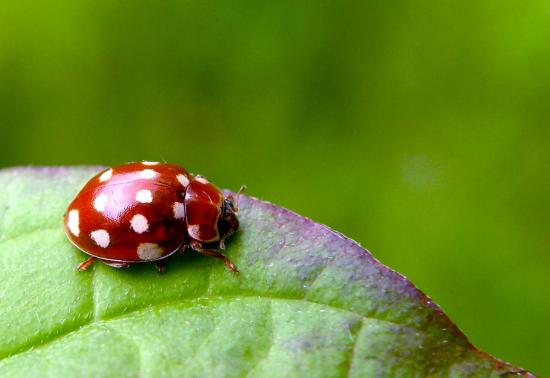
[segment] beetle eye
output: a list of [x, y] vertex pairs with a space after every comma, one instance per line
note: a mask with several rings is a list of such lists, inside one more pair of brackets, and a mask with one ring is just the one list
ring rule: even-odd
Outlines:
[[222, 213], [225, 213], [226, 209], [235, 210], [235, 207], [232, 198], [225, 198], [224, 203], [224, 207]]

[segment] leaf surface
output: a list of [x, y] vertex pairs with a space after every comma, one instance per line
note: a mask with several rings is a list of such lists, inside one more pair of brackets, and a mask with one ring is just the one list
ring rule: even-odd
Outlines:
[[227, 244], [227, 254], [240, 269], [241, 274], [232, 274], [220, 261], [191, 252], [168, 258], [166, 275], [158, 275], [151, 264], [137, 264], [128, 269], [116, 269], [97, 263], [87, 272], [77, 272], [74, 267], [86, 257], [68, 242], [63, 231], [62, 217], [67, 205], [83, 184], [98, 171], [98, 167], [60, 168], [17, 168], [0, 171], [0, 376], [32, 376], [155, 377], [159, 376], [270, 377], [324, 376], [328, 377], [445, 376], [467, 376], [478, 377], [531, 374], [477, 350], [435, 304], [404, 277], [381, 264], [355, 242], [324, 226], [268, 203], [242, 195], [239, 205], [240, 231]]

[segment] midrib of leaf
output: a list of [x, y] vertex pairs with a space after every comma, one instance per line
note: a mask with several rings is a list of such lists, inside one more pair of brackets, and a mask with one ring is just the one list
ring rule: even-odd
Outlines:
[[[92, 274], [92, 321], [78, 326], [63, 333], [56, 334], [54, 338], [46, 339], [38, 344], [31, 345], [15, 353], [9, 353], [5, 356], [0, 358], [0, 362], [28, 351], [33, 350], [45, 346], [82, 329], [83, 327], [101, 324], [108, 321], [132, 316], [140, 312], [153, 308], [160, 308], [176, 304], [181, 304], [186, 301], [193, 301], [213, 299], [248, 298], [254, 297], [275, 300], [293, 300], [306, 302], [323, 306], [358, 316], [366, 320], [375, 320], [419, 331], [425, 333], [419, 328], [381, 318], [368, 317], [353, 311], [327, 304], [313, 301], [307, 298], [309, 293], [313, 285], [330, 265], [336, 256], [335, 254], [319, 271], [315, 277], [308, 285], [309, 290], [305, 292], [303, 298], [266, 296], [261, 294], [239, 295], [223, 295], [211, 296], [207, 295], [211, 290], [211, 278], [213, 271], [213, 265], [210, 265], [210, 270], [206, 277], [206, 282], [204, 293], [199, 296], [160, 303], [151, 306], [143, 307], [138, 307], [134, 310], [116, 314], [102, 318], [98, 316], [99, 310], [99, 305], [98, 290], [96, 290], [96, 284], [97, 276], [94, 268], [87, 272], [82, 272], [82, 274]], [[35, 229], [26, 233], [16, 235], [0, 241], [0, 245], [10, 242], [14, 242], [34, 235], [42, 232], [47, 233], [56, 231], [59, 232], [58, 227], [48, 227], [50, 228]]]
[[[418, 329], [410, 326], [378, 318], [364, 316], [355, 312], [330, 305], [300, 298], [295, 298], [273, 297], [254, 295], [225, 295], [221, 296], [205, 296], [174, 301], [170, 301], [151, 306], [144, 307], [128, 312], [119, 314], [90, 322], [77, 328], [56, 336], [37, 345], [30, 346], [16, 353], [11, 354], [0, 359], [0, 363], [4, 362], [28, 352], [34, 352], [45, 348], [57, 342], [61, 342], [65, 339], [81, 332], [85, 332], [88, 328], [97, 326], [101, 327], [105, 327], [114, 332], [134, 344], [140, 353], [141, 349], [140, 345], [130, 338], [120, 333], [115, 327], [111, 327], [110, 323], [116, 320], [128, 319], [145, 312], [166, 308], [184, 305], [188, 303], [190, 307], [203, 301], [255, 298], [261, 298], [269, 301], [272, 315], [272, 305], [274, 301], [285, 302], [305, 302], [334, 310], [346, 314], [354, 315], [360, 318], [361, 323], [358, 329], [354, 333], [354, 339], [348, 359], [348, 364], [345, 371], [349, 372], [353, 365], [356, 347], [360, 333], [366, 322], [379, 322], [391, 324], [400, 327], [418, 330]], [[270, 354], [269, 351], [263, 356], [247, 374], [251, 375], [256, 367], [264, 360], [268, 358]], [[217, 324], [209, 335], [205, 335], [204, 344], [206, 344], [208, 337], [216, 330]], [[273, 335], [270, 341], [270, 347], [273, 346]], [[454, 363], [447, 366], [447, 370], [455, 363], [460, 361], [453, 361]], [[199, 346], [197, 353], [201, 350]]]
[[[26, 347], [15, 353], [9, 353], [0, 358], [0, 362], [4, 362], [30, 351], [35, 351], [46, 347], [85, 330], [90, 327], [103, 325], [120, 335], [118, 331], [109, 325], [110, 321], [134, 317], [142, 312], [179, 305], [197, 303], [202, 301], [244, 298], [260, 298], [271, 301], [299, 301], [313, 304], [339, 311], [346, 314], [351, 314], [361, 318], [361, 329], [367, 321], [384, 322], [395, 326], [413, 330], [428, 335], [425, 331], [420, 328], [378, 317], [364, 315], [354, 311], [332, 305], [311, 300], [308, 296], [313, 285], [338, 255], [334, 254], [308, 284], [308, 290], [304, 292], [303, 297], [268, 296], [264, 294], [220, 295], [208, 295], [211, 290], [212, 275], [214, 265], [210, 264], [210, 271], [205, 277], [206, 283], [204, 292], [198, 296], [179, 299], [135, 308], [130, 311], [120, 312], [103, 318], [98, 315], [100, 307], [99, 292], [96, 288], [97, 276], [95, 267], [88, 272], [82, 272], [82, 274], [92, 274], [92, 316], [90, 322], [82, 323], [66, 332], [58, 333], [52, 337]], [[23, 234], [18, 234], [7, 239], [0, 241], [1, 244], [17, 241], [34, 235], [41, 232], [48, 233], [60, 230], [56, 226], [46, 228], [36, 229]], [[354, 335], [352, 350], [349, 360], [348, 370], [352, 368], [354, 351], [360, 332], [360, 328]], [[139, 345], [132, 341], [132, 345]], [[268, 352], [264, 358], [269, 357]], [[249, 373], [253, 373], [253, 368]]]
[[424, 333], [423, 331], [418, 328], [384, 319], [372, 317], [368, 317], [353, 311], [327, 304], [316, 302], [306, 298], [278, 297], [250, 294], [252, 295], [216, 295], [210, 296], [206, 295], [190, 298], [174, 300], [138, 308], [133, 310], [101, 318], [95, 318], [91, 321], [83, 324], [66, 332], [58, 334], [51, 338], [47, 339], [40, 343], [24, 348], [17, 352], [8, 354], [0, 359], [1, 362], [32, 350], [36, 350], [47, 346], [66, 337], [83, 330], [87, 327], [100, 325], [104, 324], [108, 325], [110, 321], [133, 317], [142, 312], [189, 303], [198, 303], [202, 301], [218, 300], [223, 299], [256, 298], [260, 298], [272, 301], [294, 301], [310, 303], [332, 309], [347, 314], [351, 314], [368, 321], [382, 322], [405, 328], [412, 329]]

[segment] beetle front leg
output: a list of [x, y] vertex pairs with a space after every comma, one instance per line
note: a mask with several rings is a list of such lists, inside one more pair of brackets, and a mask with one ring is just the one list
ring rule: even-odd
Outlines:
[[163, 260], [157, 260], [155, 264], [157, 272], [160, 274], [164, 274], [166, 272], [165, 261]]
[[238, 273], [239, 272], [236, 266], [224, 255], [218, 251], [209, 249], [201, 249], [196, 252], [198, 252], [206, 256], [214, 257], [223, 260], [227, 268], [236, 273]]
[[187, 246], [185, 243], [181, 245], [178, 250], [177, 253], [181, 254], [183, 253], [187, 250]]
[[236, 273], [239, 272], [237, 268], [225, 255], [218, 251], [213, 249], [207, 249], [203, 248], [201, 243], [197, 241], [191, 241], [190, 245], [192, 249], [206, 256], [214, 257], [223, 260], [227, 268]]

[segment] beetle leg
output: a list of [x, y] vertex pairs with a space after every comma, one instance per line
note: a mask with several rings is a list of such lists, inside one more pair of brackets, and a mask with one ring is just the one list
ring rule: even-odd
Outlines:
[[216, 250], [212, 249], [203, 249], [201, 243], [193, 239], [190, 243], [191, 248], [196, 251], [206, 256], [214, 257], [223, 260], [227, 268], [236, 273], [239, 272], [235, 265], [224, 255], [220, 252]]
[[83, 262], [79, 263], [77, 266], [77, 270], [82, 271], [87, 270], [93, 263], [95, 259], [95, 257], [91, 257], [89, 258]]
[[155, 262], [156, 268], [156, 269], [159, 274], [164, 274], [166, 270], [165, 264], [164, 260], [159, 260]]
[[103, 263], [109, 266], [116, 268], [127, 268], [131, 265], [129, 263], [119, 262], [108, 261], [102, 260]]
[[177, 253], [184, 253], [186, 251], [187, 247], [188, 246], [184, 243], [178, 250]]
[[224, 255], [218, 251], [209, 249], [200, 249], [198, 252], [206, 256], [214, 257], [223, 260], [227, 268], [236, 273], [238, 273], [239, 272], [236, 266]]

